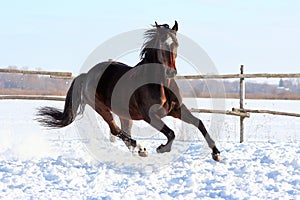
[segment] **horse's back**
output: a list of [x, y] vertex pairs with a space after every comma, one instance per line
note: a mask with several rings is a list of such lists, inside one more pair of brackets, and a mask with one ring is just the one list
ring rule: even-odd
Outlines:
[[107, 75], [112, 76], [121, 76], [132, 68], [132, 67], [129, 66], [123, 63], [117, 62], [101, 62], [103, 63], [99, 63], [89, 70], [87, 74], [88, 74], [88, 79], [97, 79], [97, 81], [106, 77]]
[[110, 102], [112, 93], [115, 86], [121, 77], [131, 69], [133, 68], [123, 63], [117, 62], [101, 62], [103, 63], [99, 63], [89, 70], [86, 77], [85, 92], [85, 94], [92, 102], [89, 103], [95, 103], [93, 102], [96, 97], [98, 98], [110, 107], [109, 102]]

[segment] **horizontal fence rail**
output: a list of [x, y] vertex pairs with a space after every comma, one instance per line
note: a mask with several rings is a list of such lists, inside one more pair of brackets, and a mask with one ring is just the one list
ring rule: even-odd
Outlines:
[[234, 74], [216, 75], [192, 75], [180, 76], [176, 76], [176, 79], [230, 79], [239, 78], [237, 79], [246, 78], [300, 78], [300, 73], [284, 74], [272, 74], [262, 73], [259, 73], [255, 74]]
[[23, 74], [40, 75], [48, 75], [52, 78], [59, 78], [72, 79], [73, 77], [71, 72], [59, 72], [43, 71], [37, 71], [27, 70], [11, 69], [0, 69], [0, 73], [18, 73]]
[[43, 100], [60, 101], [65, 101], [65, 97], [53, 96], [36, 95], [0, 95], [0, 100]]
[[298, 113], [283, 112], [279, 111], [265, 110], [250, 109], [246, 109], [232, 108], [233, 113], [234, 112], [255, 113], [261, 113], [265, 114], [280, 115], [285, 116], [300, 117], [300, 114]]
[[190, 110], [191, 112], [206, 113], [223, 114], [229, 115], [240, 116], [249, 118], [250, 116], [250, 114], [245, 112], [242, 112], [238, 110], [234, 111], [236, 110], [231, 111], [229, 110], [215, 110], [205, 109], [201, 109], [191, 108]]

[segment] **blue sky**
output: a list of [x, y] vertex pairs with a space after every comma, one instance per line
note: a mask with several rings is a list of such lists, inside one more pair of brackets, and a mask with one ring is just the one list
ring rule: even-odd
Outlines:
[[[241, 64], [245, 64], [246, 72], [251, 73], [265, 72], [270, 73], [295, 73], [300, 71], [300, 1], [294, 0], [279, 1], [279, 0], [252, 1], [222, 0], [206, 0], [162, 1], [157, 0], [149, 1], [83, 1], [56, 0], [48, 1], [36, 1], [32, 0], [22, 1], [0, 1], [0, 67], [4, 68], [8, 66], [29, 67], [29, 69], [41, 68], [45, 70], [71, 71], [76, 74], [87, 57], [101, 43], [118, 34], [136, 29], [147, 28], [156, 21], [162, 23], [173, 24], [175, 19], [179, 22], [179, 32], [190, 38], [202, 47], [214, 62], [219, 73], [237, 73]], [[176, 66], [186, 74], [193, 73], [181, 66]], [[138, 57], [133, 61], [128, 61], [130, 65], [138, 62]]]

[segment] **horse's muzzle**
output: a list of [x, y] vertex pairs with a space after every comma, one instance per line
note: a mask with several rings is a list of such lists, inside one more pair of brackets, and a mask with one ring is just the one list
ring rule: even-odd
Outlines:
[[167, 68], [166, 73], [166, 78], [174, 78], [177, 74], [177, 70], [175, 69]]

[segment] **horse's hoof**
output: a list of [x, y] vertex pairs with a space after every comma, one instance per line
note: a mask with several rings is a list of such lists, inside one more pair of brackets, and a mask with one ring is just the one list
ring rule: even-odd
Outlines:
[[216, 153], [212, 153], [212, 156], [213, 160], [217, 161], [215, 162], [220, 162], [222, 159], [219, 153], [215, 154]]
[[134, 147], [130, 146], [129, 148], [131, 151], [133, 155], [138, 155], [142, 157], [146, 157], [148, 156], [148, 152], [147, 152], [146, 148], [143, 147], [139, 144], [138, 143], [136, 147]]
[[138, 152], [138, 155], [142, 157], [147, 157], [148, 155], [148, 151], [147, 153], [146, 148], [142, 148], [144, 149], [140, 149]]
[[110, 142], [115, 142], [116, 141], [116, 137], [114, 135], [110, 134]]
[[156, 149], [157, 153], [161, 153], [170, 152], [171, 150], [171, 149], [170, 145], [164, 145], [162, 144]]

